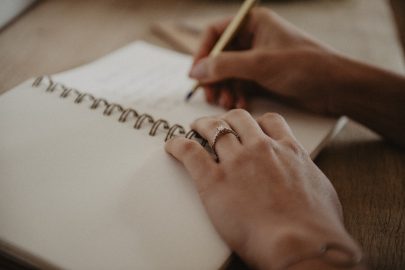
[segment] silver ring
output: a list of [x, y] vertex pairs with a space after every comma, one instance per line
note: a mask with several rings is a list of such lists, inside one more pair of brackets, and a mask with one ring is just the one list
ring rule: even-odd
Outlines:
[[211, 145], [211, 149], [212, 149], [215, 155], [217, 155], [215, 148], [216, 143], [218, 142], [219, 138], [226, 134], [230, 133], [234, 135], [239, 141], [240, 139], [240, 137], [238, 133], [231, 129], [224, 126], [225, 125], [221, 125], [216, 128], [216, 133], [215, 133], [213, 141]]

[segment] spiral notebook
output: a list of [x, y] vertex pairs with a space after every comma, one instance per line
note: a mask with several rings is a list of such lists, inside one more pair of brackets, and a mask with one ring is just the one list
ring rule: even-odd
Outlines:
[[[28, 261], [43, 268], [82, 269], [220, 269], [230, 255], [230, 251], [215, 231], [205, 213], [191, 179], [180, 164], [164, 152], [164, 140], [174, 136], [196, 137], [187, 127], [197, 117], [222, 113], [221, 109], [205, 103], [201, 92], [189, 103], [184, 103], [184, 97], [193, 82], [187, 79], [186, 74], [191, 62], [190, 57], [160, 48], [144, 42], [135, 42], [90, 64], [52, 76], [45, 76], [30, 80], [0, 96], [0, 236], [1, 250]], [[252, 106], [256, 115], [266, 111], [277, 111], [284, 115], [298, 138], [313, 157], [342, 125], [345, 120], [323, 118], [269, 101], [258, 100]]]

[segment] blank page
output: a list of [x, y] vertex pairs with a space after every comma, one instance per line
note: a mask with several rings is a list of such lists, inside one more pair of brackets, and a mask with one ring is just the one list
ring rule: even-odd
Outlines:
[[217, 269], [224, 263], [230, 252], [215, 231], [207, 217], [191, 180], [179, 163], [164, 152], [163, 133], [152, 138], [146, 133], [151, 129], [147, 125], [136, 131], [131, 124], [118, 123], [117, 115], [103, 116], [101, 110], [90, 110], [87, 104], [74, 104], [73, 100], [60, 98], [57, 93], [46, 93], [44, 88], [32, 88], [28, 82], [0, 97], [0, 170], [2, 174], [0, 182], [0, 240], [14, 250], [27, 251], [35, 261], [44, 261], [51, 265], [67, 269]]

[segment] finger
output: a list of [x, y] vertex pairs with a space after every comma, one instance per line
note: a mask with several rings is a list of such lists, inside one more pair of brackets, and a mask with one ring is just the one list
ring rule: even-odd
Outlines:
[[219, 105], [228, 110], [232, 108], [234, 100], [233, 96], [232, 91], [228, 86], [224, 86], [221, 90], [220, 96], [219, 99]]
[[280, 115], [276, 113], [266, 113], [257, 119], [257, 121], [259, 125], [265, 134], [266, 134], [270, 137], [276, 140], [281, 140], [287, 138], [296, 140], [290, 128], [284, 118]]
[[204, 92], [207, 103], [214, 104], [215, 102], [215, 91], [214, 87], [210, 85], [206, 85], [205, 87], [204, 85]]
[[213, 83], [228, 79], [238, 79], [253, 80], [257, 81], [260, 71], [263, 67], [261, 65], [262, 61], [266, 61], [265, 54], [261, 54], [260, 52], [248, 50], [250, 51], [224, 52], [220, 53], [217, 57], [209, 57], [201, 59], [191, 70], [189, 76], [197, 80], [201, 83]]
[[220, 94], [221, 94], [221, 90], [224, 86], [224, 84], [222, 83], [216, 83], [213, 88], [214, 92], [213, 91], [214, 99], [214, 104], [219, 104]]
[[197, 52], [194, 56], [194, 59], [193, 66], [202, 58], [208, 56], [210, 52], [215, 45], [217, 41], [220, 37], [230, 22], [231, 18], [227, 18], [217, 22], [209, 26], [203, 33], [201, 41], [200, 46]]
[[245, 93], [240, 89], [237, 89], [235, 92], [236, 97], [235, 106], [233, 107], [240, 109], [248, 110], [247, 101]]
[[218, 104], [219, 95], [220, 93], [220, 89], [222, 88], [222, 84], [221, 83], [218, 83], [214, 84], [208, 84], [203, 86], [204, 92], [206, 97], [206, 101], [211, 104]]
[[264, 136], [264, 134], [260, 127], [257, 123], [255, 119], [245, 110], [239, 109], [235, 109], [228, 112], [221, 117], [223, 119], [229, 124], [231, 128], [239, 134], [242, 144], [246, 143], [253, 138], [262, 137]]
[[247, 110], [247, 105], [246, 94], [243, 88], [244, 85], [243, 82], [239, 81], [235, 81], [234, 84], [234, 107], [239, 109], [243, 109]]
[[[198, 119], [192, 123], [191, 128], [194, 130], [209, 142], [210, 145], [212, 145], [214, 141], [216, 132], [218, 127], [223, 126], [227, 128], [231, 128], [225, 121], [215, 117], [204, 117]], [[215, 149], [213, 149], [217, 154], [220, 160], [224, 159], [241, 146], [239, 141], [237, 137], [230, 133], [218, 137], [218, 141], [215, 145]]]
[[216, 168], [216, 164], [210, 155], [198, 142], [182, 137], [175, 137], [167, 142], [165, 146], [165, 150], [183, 164], [193, 179], [197, 181], [197, 186], [202, 186], [201, 179], [204, 179], [208, 172], [209, 172]]

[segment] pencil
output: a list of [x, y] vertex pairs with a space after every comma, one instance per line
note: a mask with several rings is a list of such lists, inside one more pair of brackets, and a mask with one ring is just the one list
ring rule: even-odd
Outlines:
[[[214, 57], [224, 50], [225, 48], [233, 38], [236, 34], [239, 29], [252, 8], [256, 5], [257, 0], [245, 0], [245, 1], [240, 8], [235, 16], [226, 28], [221, 36], [209, 54], [209, 57]], [[197, 82], [187, 95], [185, 99], [188, 102], [193, 95], [198, 89], [201, 86], [199, 82]]]

